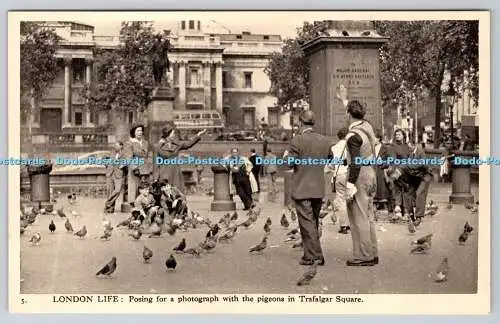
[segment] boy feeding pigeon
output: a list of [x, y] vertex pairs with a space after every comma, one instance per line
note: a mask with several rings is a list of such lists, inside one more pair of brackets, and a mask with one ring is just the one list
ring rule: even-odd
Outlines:
[[162, 193], [161, 204], [164, 209], [174, 218], [182, 218], [187, 215], [187, 205], [186, 196], [177, 188], [169, 184], [167, 180], [163, 180], [161, 183], [161, 189]]
[[148, 183], [142, 182], [139, 186], [139, 195], [136, 199], [134, 203], [134, 208], [131, 212], [139, 211], [142, 220], [146, 219], [151, 222], [152, 216], [156, 213], [155, 205], [155, 200], [152, 194], [151, 195]]

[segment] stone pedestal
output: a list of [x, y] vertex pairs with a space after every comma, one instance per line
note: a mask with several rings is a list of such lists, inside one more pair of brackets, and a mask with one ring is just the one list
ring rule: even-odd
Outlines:
[[284, 181], [284, 205], [285, 207], [290, 206], [294, 203], [293, 202], [291, 195], [291, 181], [293, 174], [293, 172], [289, 171], [283, 173]]
[[148, 133], [148, 141], [153, 145], [158, 142], [161, 136], [162, 128], [165, 127], [167, 122], [171, 122], [173, 119], [173, 110], [174, 102], [175, 98], [170, 88], [166, 87], [159, 87], [154, 91], [152, 100], [149, 106], [147, 111]]
[[31, 201], [40, 203], [43, 202], [50, 202], [50, 173], [52, 170], [52, 164], [48, 164], [40, 166], [28, 166], [28, 172], [30, 180], [30, 189]]
[[366, 106], [366, 119], [372, 124], [375, 129], [382, 127], [382, 115], [379, 64], [379, 47], [389, 39], [379, 36], [368, 21], [330, 21], [330, 28], [325, 34], [330, 36], [321, 36], [303, 45], [303, 49], [309, 63], [310, 99], [310, 106], [316, 116], [316, 130], [327, 137], [335, 137], [338, 130], [347, 125], [347, 116], [345, 104], [341, 98], [342, 89], [346, 90], [348, 100], [357, 100]]
[[[474, 197], [471, 192], [471, 166], [467, 165], [458, 165], [454, 164], [452, 158], [451, 162], [452, 184], [452, 193], [449, 197], [449, 201], [452, 203], [456, 203], [461, 204], [466, 202], [473, 203], [474, 201]], [[455, 156], [458, 156], [464, 159], [470, 159], [477, 156], [477, 152], [455, 152]]]
[[226, 167], [222, 166], [212, 166], [211, 168], [214, 175], [214, 200], [211, 205], [211, 211], [232, 211], [236, 210], [236, 203], [232, 199], [230, 195], [229, 184], [229, 172]]
[[[174, 97], [170, 88], [165, 86], [161, 86], [153, 91], [153, 97], [146, 111], [147, 119], [146, 131], [148, 140], [151, 145], [155, 145], [160, 139], [163, 127], [165, 127], [167, 123], [173, 121], [173, 113]], [[126, 179], [125, 182], [125, 187], [123, 199], [123, 203], [121, 205], [121, 212], [128, 213], [132, 211], [132, 207], [127, 200]]]

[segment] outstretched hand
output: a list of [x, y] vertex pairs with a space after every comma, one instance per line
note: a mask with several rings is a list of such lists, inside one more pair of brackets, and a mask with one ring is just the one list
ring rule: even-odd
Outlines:
[[207, 132], [207, 129], [205, 129], [197, 133], [197, 136], [201, 136]]

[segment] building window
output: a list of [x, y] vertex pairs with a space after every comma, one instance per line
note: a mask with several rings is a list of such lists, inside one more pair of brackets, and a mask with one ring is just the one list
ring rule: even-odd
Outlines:
[[227, 72], [228, 71], [222, 71], [222, 87], [224, 88], [228, 88], [228, 83], [227, 76], [228, 78]]
[[189, 29], [192, 29], [190, 30], [194, 29], [194, 22], [195, 24], [194, 20], [190, 20], [189, 23]]
[[197, 29], [200, 30], [201, 30], [201, 25], [200, 21], [197, 21]]
[[244, 72], [244, 88], [252, 88], [252, 72]]
[[82, 59], [73, 59], [72, 63], [73, 81], [74, 83], [79, 84], [85, 82], [85, 61]]
[[268, 107], [268, 122], [269, 126], [279, 126], [279, 108], [277, 107]]
[[237, 40], [238, 39], [242, 39], [242, 35], [236, 35]]
[[81, 110], [76, 110], [78, 111], [75, 111], [74, 119], [75, 123], [75, 126], [82, 126], [83, 124], [83, 114]]
[[268, 35], [264, 35], [263, 38], [265, 40], [269, 40], [269, 36]]
[[200, 69], [197, 67], [194, 67], [190, 68], [190, 85], [192, 86], [196, 86], [200, 85]]
[[186, 21], [181, 21], [181, 29], [184, 30], [185, 30], [186, 25], [185, 22]]

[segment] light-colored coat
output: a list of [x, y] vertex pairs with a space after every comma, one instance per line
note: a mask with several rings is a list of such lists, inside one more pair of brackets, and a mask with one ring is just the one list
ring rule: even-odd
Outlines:
[[[242, 160], [245, 167], [245, 169], [249, 178], [250, 184], [252, 189], [252, 193], [256, 193], [258, 190], [258, 186], [255, 177], [251, 171], [253, 167], [253, 166], [249, 159], [245, 157], [241, 156], [240, 155], [239, 159]], [[236, 191], [233, 184], [232, 177], [232, 172], [230, 167], [229, 170], [229, 186], [230, 194], [235, 195]], [[226, 159], [231, 159], [234, 157], [230, 156], [227, 156]]]

